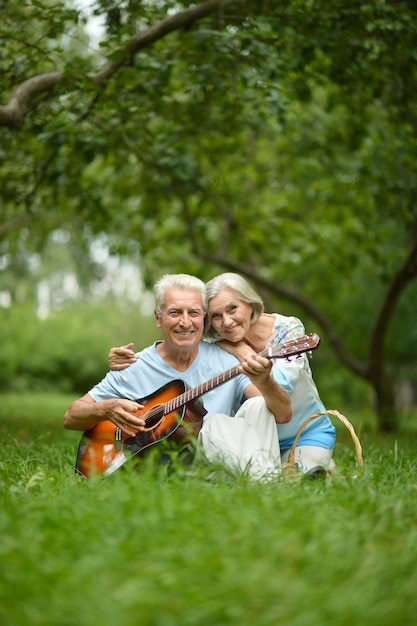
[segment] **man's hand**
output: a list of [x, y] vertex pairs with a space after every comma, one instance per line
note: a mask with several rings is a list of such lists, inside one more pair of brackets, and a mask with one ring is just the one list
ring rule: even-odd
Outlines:
[[135, 436], [137, 432], [145, 430], [145, 419], [137, 414], [144, 409], [144, 405], [133, 401], [121, 398], [116, 398], [95, 402], [89, 394], [86, 395], [72, 403], [67, 410], [64, 416], [64, 427], [71, 430], [87, 430], [99, 422], [107, 420], [111, 422], [129, 436]]
[[144, 409], [144, 405], [125, 399], [113, 399], [102, 401], [102, 405], [106, 405], [102, 414], [104, 415], [103, 419], [111, 421], [115, 426], [120, 428], [124, 433], [130, 436], [135, 436], [138, 431], [143, 431], [145, 426], [145, 419], [134, 414]]

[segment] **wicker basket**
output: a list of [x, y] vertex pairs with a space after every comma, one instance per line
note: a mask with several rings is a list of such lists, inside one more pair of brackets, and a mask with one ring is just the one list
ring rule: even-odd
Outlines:
[[287, 463], [284, 464], [282, 468], [285, 474], [291, 474], [297, 472], [297, 466], [295, 462], [295, 450], [297, 446], [299, 438], [302, 432], [309, 423], [320, 416], [327, 415], [337, 417], [346, 427], [349, 431], [354, 442], [357, 460], [358, 471], [359, 475], [363, 470], [363, 464], [362, 447], [353, 427], [347, 418], [336, 410], [329, 410], [324, 412], [318, 412], [307, 419], [305, 421], [298, 430], [293, 444], [290, 450]]

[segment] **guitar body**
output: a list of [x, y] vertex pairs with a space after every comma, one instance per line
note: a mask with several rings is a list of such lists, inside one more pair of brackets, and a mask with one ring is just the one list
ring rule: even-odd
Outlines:
[[[134, 437], [126, 435], [110, 421], [102, 421], [83, 433], [78, 449], [75, 469], [76, 473], [87, 477], [103, 474], [111, 474], [125, 464], [131, 457], [143, 455], [154, 444], [171, 437], [178, 444], [185, 446], [197, 436], [202, 426], [204, 416], [207, 412], [199, 399], [201, 395], [223, 384], [239, 374], [238, 365], [191, 389], [188, 388], [185, 382], [179, 379], [171, 381], [146, 398], [136, 401], [145, 407], [133, 414], [145, 420], [145, 431], [138, 431]], [[317, 348], [321, 339], [315, 332], [284, 343], [279, 346], [266, 348], [260, 355], [268, 359], [281, 358], [312, 351]]]
[[183, 380], [173, 380], [144, 399], [136, 400], [145, 407], [133, 414], [145, 420], [146, 426], [145, 431], [138, 431], [136, 436], [132, 437], [125, 434], [110, 421], [102, 421], [83, 433], [78, 449], [75, 469], [76, 473], [89, 477], [93, 475], [110, 474], [121, 467], [133, 456], [141, 455], [147, 451], [152, 445], [172, 436], [176, 443], [183, 444], [195, 437], [201, 428], [205, 410], [198, 400], [179, 407], [169, 412], [164, 411], [167, 403], [184, 393], [187, 387]]

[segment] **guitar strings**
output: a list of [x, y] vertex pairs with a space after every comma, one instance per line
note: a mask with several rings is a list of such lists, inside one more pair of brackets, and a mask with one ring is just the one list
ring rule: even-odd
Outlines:
[[[145, 424], [151, 422], [162, 410], [161, 419], [165, 415], [180, 407], [208, 391], [234, 377], [238, 372], [238, 366], [235, 366], [210, 380], [173, 398], [164, 404], [156, 405], [149, 410], [149, 414], [145, 419]], [[309, 334], [286, 342], [281, 346], [275, 349], [270, 346], [259, 354], [268, 358], [277, 358], [288, 355], [288, 352], [293, 353], [296, 346], [305, 348], [308, 347], [310, 354], [312, 349], [318, 346], [319, 338], [314, 332]], [[310, 345], [312, 340], [316, 342], [315, 346]]]

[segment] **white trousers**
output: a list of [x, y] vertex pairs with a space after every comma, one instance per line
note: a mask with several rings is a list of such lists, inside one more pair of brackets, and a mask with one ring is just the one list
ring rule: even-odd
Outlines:
[[[315, 446], [296, 446], [295, 451], [294, 460], [300, 470], [304, 473], [313, 468], [318, 466], [322, 466], [326, 469], [334, 470], [336, 467], [332, 458], [332, 454], [333, 450]], [[283, 464], [287, 463], [290, 450], [284, 450], [281, 454]]]
[[255, 480], [269, 480], [278, 476], [281, 472], [281, 459], [278, 435], [274, 416], [267, 408], [263, 398], [257, 397], [245, 401], [234, 417], [221, 414], [213, 414], [206, 417], [202, 428], [199, 434], [199, 441], [205, 457], [211, 463], [219, 463], [237, 475], [245, 473]]

